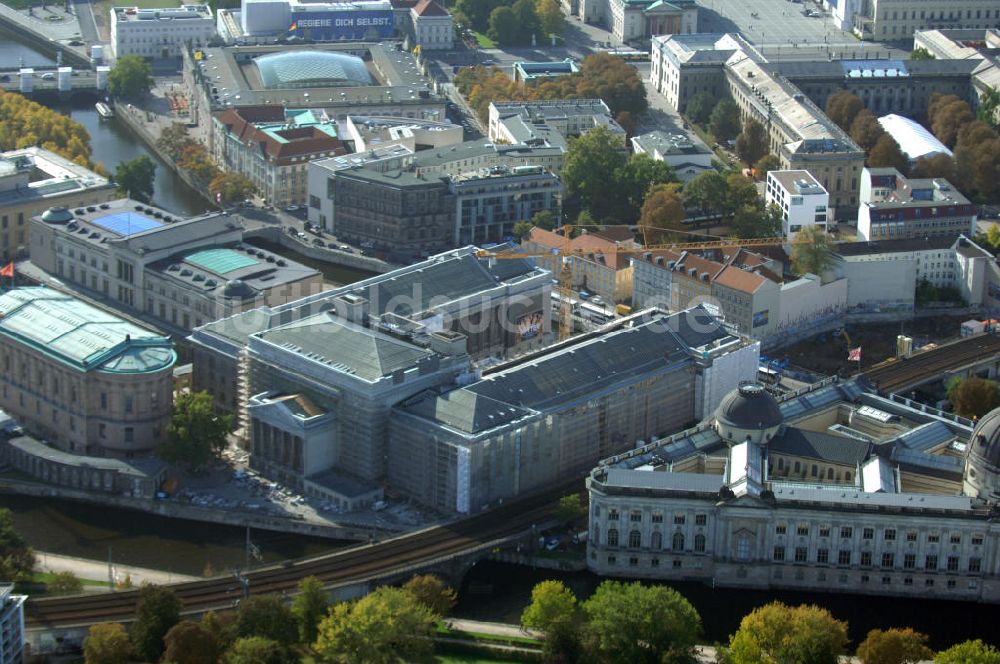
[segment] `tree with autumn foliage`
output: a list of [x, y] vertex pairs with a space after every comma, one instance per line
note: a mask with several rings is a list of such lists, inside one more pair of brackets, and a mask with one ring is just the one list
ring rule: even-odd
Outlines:
[[929, 637], [910, 628], [892, 628], [886, 630], [874, 629], [868, 632], [867, 637], [858, 647], [857, 656], [863, 664], [913, 664], [922, 660], [927, 660], [933, 657], [933, 651], [926, 645]]
[[978, 418], [1000, 406], [1000, 386], [996, 381], [979, 378], [974, 376], [969, 378], [955, 377], [949, 380], [946, 385], [947, 395], [955, 413], [965, 418]]

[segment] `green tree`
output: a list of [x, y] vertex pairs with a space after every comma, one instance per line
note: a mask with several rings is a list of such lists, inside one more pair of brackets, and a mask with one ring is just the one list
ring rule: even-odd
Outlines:
[[502, 45], [511, 45], [519, 43], [521, 32], [517, 17], [512, 9], [506, 6], [501, 6], [493, 10], [489, 18], [489, 28], [487, 33], [489, 37]]
[[536, 226], [532, 222], [523, 220], [515, 223], [512, 230], [512, 235], [516, 240], [520, 241], [527, 237], [532, 229]]
[[996, 249], [1000, 248], [1000, 225], [994, 222], [990, 226], [986, 235], [986, 241], [991, 248]]
[[560, 622], [555, 624], [546, 631], [542, 654], [542, 661], [546, 664], [575, 664], [582, 661], [587, 661], [584, 657], [580, 640], [579, 627], [573, 622]]
[[71, 594], [76, 594], [82, 591], [83, 585], [80, 579], [71, 571], [64, 571], [55, 573], [50, 581], [46, 582], [46, 589], [48, 593], [56, 595]]
[[733, 215], [738, 210], [745, 207], [751, 207], [763, 212], [763, 200], [759, 194], [754, 181], [738, 172], [734, 172], [725, 177], [725, 183], [726, 189], [723, 203], [724, 211], [727, 215]]
[[674, 183], [656, 186], [651, 190], [644, 203], [640, 214], [639, 225], [646, 242], [650, 244], [655, 244], [670, 240], [676, 241], [674, 237], [684, 230], [683, 221], [687, 216], [682, 201], [679, 184]]
[[531, 596], [531, 602], [524, 610], [521, 617], [521, 624], [526, 627], [543, 631], [549, 633], [559, 626], [573, 623], [576, 617], [577, 607], [577, 600], [574, 594], [562, 581], [554, 580], [547, 580], [534, 585]]
[[214, 634], [201, 624], [188, 620], [184, 620], [173, 626], [166, 634], [164, 638], [165, 649], [163, 657], [164, 661], [173, 664], [216, 664], [219, 656], [219, 644]]
[[403, 587], [406, 590], [410, 591], [418, 601], [432, 611], [435, 615], [442, 617], [449, 614], [457, 602], [458, 597], [454, 589], [446, 584], [438, 577], [434, 575], [426, 574], [413, 576]]
[[797, 233], [794, 239], [790, 259], [792, 271], [799, 276], [809, 273], [821, 276], [831, 268], [833, 259], [828, 236], [821, 225], [808, 226]]
[[0, 508], [0, 578], [17, 581], [23, 581], [29, 579], [35, 564], [35, 556], [32, 548], [14, 528], [12, 513], [8, 508]]
[[685, 110], [688, 117], [691, 121], [699, 125], [705, 125], [709, 120], [715, 104], [715, 97], [708, 92], [702, 91], [695, 94], [688, 102]]
[[244, 200], [255, 191], [255, 186], [247, 177], [240, 173], [232, 172], [221, 172], [209, 182], [209, 192], [221, 205], [227, 205]]
[[297, 642], [299, 634], [299, 627], [295, 616], [289, 607], [284, 604], [279, 596], [271, 594], [253, 596], [242, 600], [237, 614], [236, 625], [236, 631], [239, 637], [261, 636], [272, 640], [284, 646], [288, 646]]
[[968, 418], [978, 418], [1000, 406], [1000, 385], [995, 381], [979, 378], [974, 376], [969, 378], [956, 377], [950, 380], [947, 385], [947, 396], [956, 414]]
[[986, 644], [981, 640], [977, 639], [960, 643], [938, 653], [934, 658], [934, 664], [1000, 664], [1000, 652], [994, 646]]
[[627, 156], [624, 151], [620, 136], [603, 127], [596, 127], [578, 137], [570, 138], [561, 174], [562, 181], [568, 196], [577, 198], [582, 208], [589, 209], [597, 219], [603, 219], [618, 208], [622, 199], [618, 190], [614, 175], [627, 164]]
[[735, 150], [739, 158], [747, 165], [752, 166], [768, 153], [768, 135], [763, 125], [751, 118], [744, 125], [742, 131], [736, 140]]
[[149, 202], [153, 196], [156, 166], [148, 156], [141, 155], [131, 160], [120, 162], [115, 170], [115, 179], [119, 194], [144, 202]]
[[108, 75], [108, 91], [110, 95], [118, 97], [137, 98], [147, 94], [154, 84], [151, 66], [145, 59], [137, 55], [125, 55], [118, 59]]
[[132, 648], [128, 634], [123, 626], [118, 623], [100, 623], [91, 626], [83, 642], [84, 664], [126, 664], [129, 660], [132, 652]]
[[458, 0], [455, 4], [455, 12], [460, 20], [463, 18], [475, 31], [484, 32], [487, 30], [492, 11], [503, 4], [505, 0]]
[[891, 628], [887, 630], [874, 629], [868, 632], [866, 639], [858, 646], [857, 655], [863, 664], [912, 664], [922, 660], [927, 660], [933, 657], [933, 653], [927, 646], [928, 636], [909, 628]]
[[987, 124], [995, 130], [1000, 128], [1000, 123], [998, 123], [998, 109], [1000, 109], [1000, 89], [991, 86], [982, 92], [980, 96], [976, 114], [977, 119]]
[[947, 154], [939, 153], [928, 157], [922, 157], [917, 160], [911, 172], [912, 176], [918, 178], [942, 178], [947, 180], [953, 182], [955, 178], [955, 165], [953, 157]]
[[706, 171], [697, 175], [686, 184], [683, 189], [683, 200], [685, 208], [699, 211], [704, 213], [721, 212], [725, 206], [727, 194], [727, 182], [724, 176], [715, 171]]
[[541, 228], [545, 230], [552, 230], [556, 227], [557, 219], [556, 214], [549, 210], [541, 210], [533, 215], [530, 221], [532, 226]]
[[286, 664], [289, 660], [287, 650], [280, 644], [270, 639], [259, 636], [252, 636], [237, 639], [227, 652], [223, 662], [227, 664]]
[[215, 413], [213, 397], [208, 391], [191, 393], [183, 393], [177, 396], [171, 421], [167, 428], [167, 441], [161, 445], [158, 454], [165, 460], [172, 463], [184, 462], [194, 471], [199, 470], [216, 454], [222, 451], [227, 445], [227, 437], [232, 427], [232, 416]]
[[883, 133], [869, 153], [867, 163], [868, 167], [891, 167], [906, 175], [909, 170], [909, 163], [907, 158], [894, 138], [889, 133]]
[[622, 220], [631, 221], [638, 217], [647, 194], [652, 186], [669, 182], [674, 180], [673, 169], [661, 160], [655, 159], [644, 153], [638, 153], [632, 155], [624, 166], [615, 173], [618, 194], [621, 199], [622, 207], [617, 214]]
[[733, 214], [729, 225], [732, 233], [740, 238], [752, 238], [776, 236], [782, 231], [783, 214], [780, 208], [773, 204], [766, 207], [761, 202], [756, 204], [746, 204], [739, 207]]
[[597, 223], [593, 216], [589, 210], [582, 210], [579, 214], [574, 222], [571, 237], [577, 237], [585, 231], [589, 232], [600, 229], [601, 225]]
[[538, 0], [535, 6], [535, 11], [543, 37], [550, 35], [561, 35], [565, 27], [565, 20], [559, 4], [556, 0]]
[[828, 97], [825, 111], [827, 116], [836, 124], [846, 131], [848, 131], [859, 113], [865, 108], [861, 99], [849, 91], [842, 90], [834, 93]]
[[912, 60], [931, 60], [936, 59], [936, 56], [923, 47], [916, 47], [911, 51], [910, 58]]
[[588, 506], [582, 501], [578, 492], [561, 497], [559, 501], [555, 516], [561, 524], [568, 525], [582, 518], [586, 517], [588, 510]]
[[327, 661], [348, 664], [394, 664], [404, 657], [410, 661], [418, 660], [432, 653], [433, 643], [430, 638], [437, 617], [408, 591], [400, 588], [381, 587], [356, 602], [336, 604], [321, 622], [315, 648], [318, 655]]
[[585, 647], [599, 662], [641, 664], [672, 664], [691, 661], [693, 647], [701, 634], [701, 619], [694, 607], [678, 592], [667, 586], [644, 586], [637, 582], [627, 584], [615, 581], [604, 581], [598, 587], [595, 593], [581, 605], [588, 621], [584, 628]]
[[781, 169], [781, 163], [779, 158], [773, 154], [766, 154], [757, 161], [754, 167], [756, 178], [762, 180], [766, 179], [767, 174], [772, 171]]
[[200, 623], [207, 631], [213, 635], [218, 646], [220, 652], [226, 652], [236, 639], [236, 616], [231, 612], [219, 614], [211, 610], [202, 615]]
[[744, 617], [737, 632], [730, 637], [729, 649], [724, 658], [731, 664], [759, 664], [763, 662], [786, 662], [798, 664], [837, 664], [847, 644], [847, 623], [834, 619], [827, 610], [814, 606], [789, 607], [776, 601], [756, 609]]
[[740, 126], [739, 109], [735, 102], [729, 99], [723, 99], [716, 105], [711, 114], [709, 122], [709, 130], [717, 141], [723, 141], [733, 139], [740, 131]]
[[884, 134], [884, 130], [872, 112], [865, 109], [859, 112], [850, 126], [849, 135], [861, 148], [867, 152], [873, 148], [879, 139]]
[[518, 23], [519, 29], [515, 39], [522, 44], [530, 44], [532, 35], [537, 36], [540, 30], [539, 22], [535, 10], [536, 7], [535, 0], [516, 0], [511, 7], [511, 8]]
[[157, 140], [157, 147], [167, 153], [172, 159], [177, 160], [183, 149], [194, 142], [190, 135], [186, 126], [182, 123], [174, 122], [161, 130], [160, 136]]
[[146, 584], [140, 588], [135, 616], [130, 635], [135, 652], [146, 661], [157, 661], [164, 650], [164, 638], [168, 631], [180, 621], [181, 602], [171, 589], [151, 584]]

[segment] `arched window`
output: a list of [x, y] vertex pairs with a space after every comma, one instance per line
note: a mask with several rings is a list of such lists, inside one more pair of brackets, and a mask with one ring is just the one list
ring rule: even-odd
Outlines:
[[799, 461], [795, 461], [794, 464], [794, 470], [795, 474], [800, 472], [800, 465]]
[[784, 468], [784, 464], [783, 459], [782, 457], [778, 457], [777, 462], [777, 466], [778, 470], [783, 470]]
[[832, 480], [834, 477], [834, 472], [832, 468], [828, 468], [827, 471], [827, 479]]
[[641, 535], [640, 531], [636, 530], [632, 530], [629, 534], [629, 548], [641, 548]]
[[817, 477], [818, 473], [818, 468], [816, 464], [813, 464], [811, 468], [811, 473], [812, 477]]
[[608, 546], [613, 547], [618, 546], [618, 530], [613, 528], [608, 530]]
[[694, 542], [694, 550], [697, 552], [704, 552], [706, 544], [706, 537], [702, 534], [696, 534]]
[[600, 531], [599, 526], [595, 525], [592, 529], [592, 534], [588, 536], [592, 544], [596, 546], [600, 544]]
[[651, 538], [651, 547], [654, 549], [662, 549], [662, 533], [658, 531], [653, 531]]
[[682, 551], [684, 548], [685, 539], [683, 533], [678, 532], [673, 535], [672, 542], [672, 549], [676, 551]]
[[849, 472], [845, 472], [845, 480], [846, 482], [850, 482], [851, 480], [851, 473]]

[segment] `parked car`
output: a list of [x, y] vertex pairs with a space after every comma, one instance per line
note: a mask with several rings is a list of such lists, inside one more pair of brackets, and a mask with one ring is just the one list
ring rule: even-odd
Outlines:
[[337, 247], [340, 251], [342, 251], [352, 253], [353, 251], [351, 247], [347, 245], [342, 244]]
[[325, 247], [326, 245], [324, 241], [319, 238], [314, 238], [312, 241], [313, 244], [318, 247]]
[[42, 74], [40, 78], [43, 80], [54, 80], [56, 77], [54, 73], [49, 72]]
[[306, 241], [308, 240], [308, 236], [306, 236], [306, 234], [302, 232], [298, 232], [297, 231], [296, 236], [299, 240]]
[[293, 204], [285, 207], [285, 211], [291, 213], [296, 212], [299, 210], [299, 206]]

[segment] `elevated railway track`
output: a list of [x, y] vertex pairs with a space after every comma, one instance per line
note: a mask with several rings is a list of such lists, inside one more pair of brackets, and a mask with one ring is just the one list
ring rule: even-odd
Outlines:
[[947, 374], [982, 367], [990, 367], [995, 368], [1000, 361], [1000, 336], [990, 333], [960, 339], [913, 355], [907, 358], [900, 358], [881, 363], [864, 372], [863, 376], [873, 388], [884, 394], [902, 393], [914, 389], [919, 386], [942, 378]]
[[[543, 493], [504, 505], [486, 513], [451, 524], [433, 527], [373, 544], [356, 547], [313, 558], [254, 571], [247, 575], [250, 594], [293, 592], [300, 579], [306, 576], [316, 576], [328, 587], [388, 579], [397, 574], [423, 568], [499, 545], [526, 534], [552, 516], [556, 501], [560, 496], [582, 486], [578, 478]], [[131, 590], [114, 593], [28, 600], [25, 613], [26, 630], [66, 629], [109, 621], [130, 622], [134, 617], [138, 591]], [[195, 614], [209, 610], [230, 609], [242, 595], [242, 585], [231, 576], [171, 585], [183, 604], [183, 612]]]

